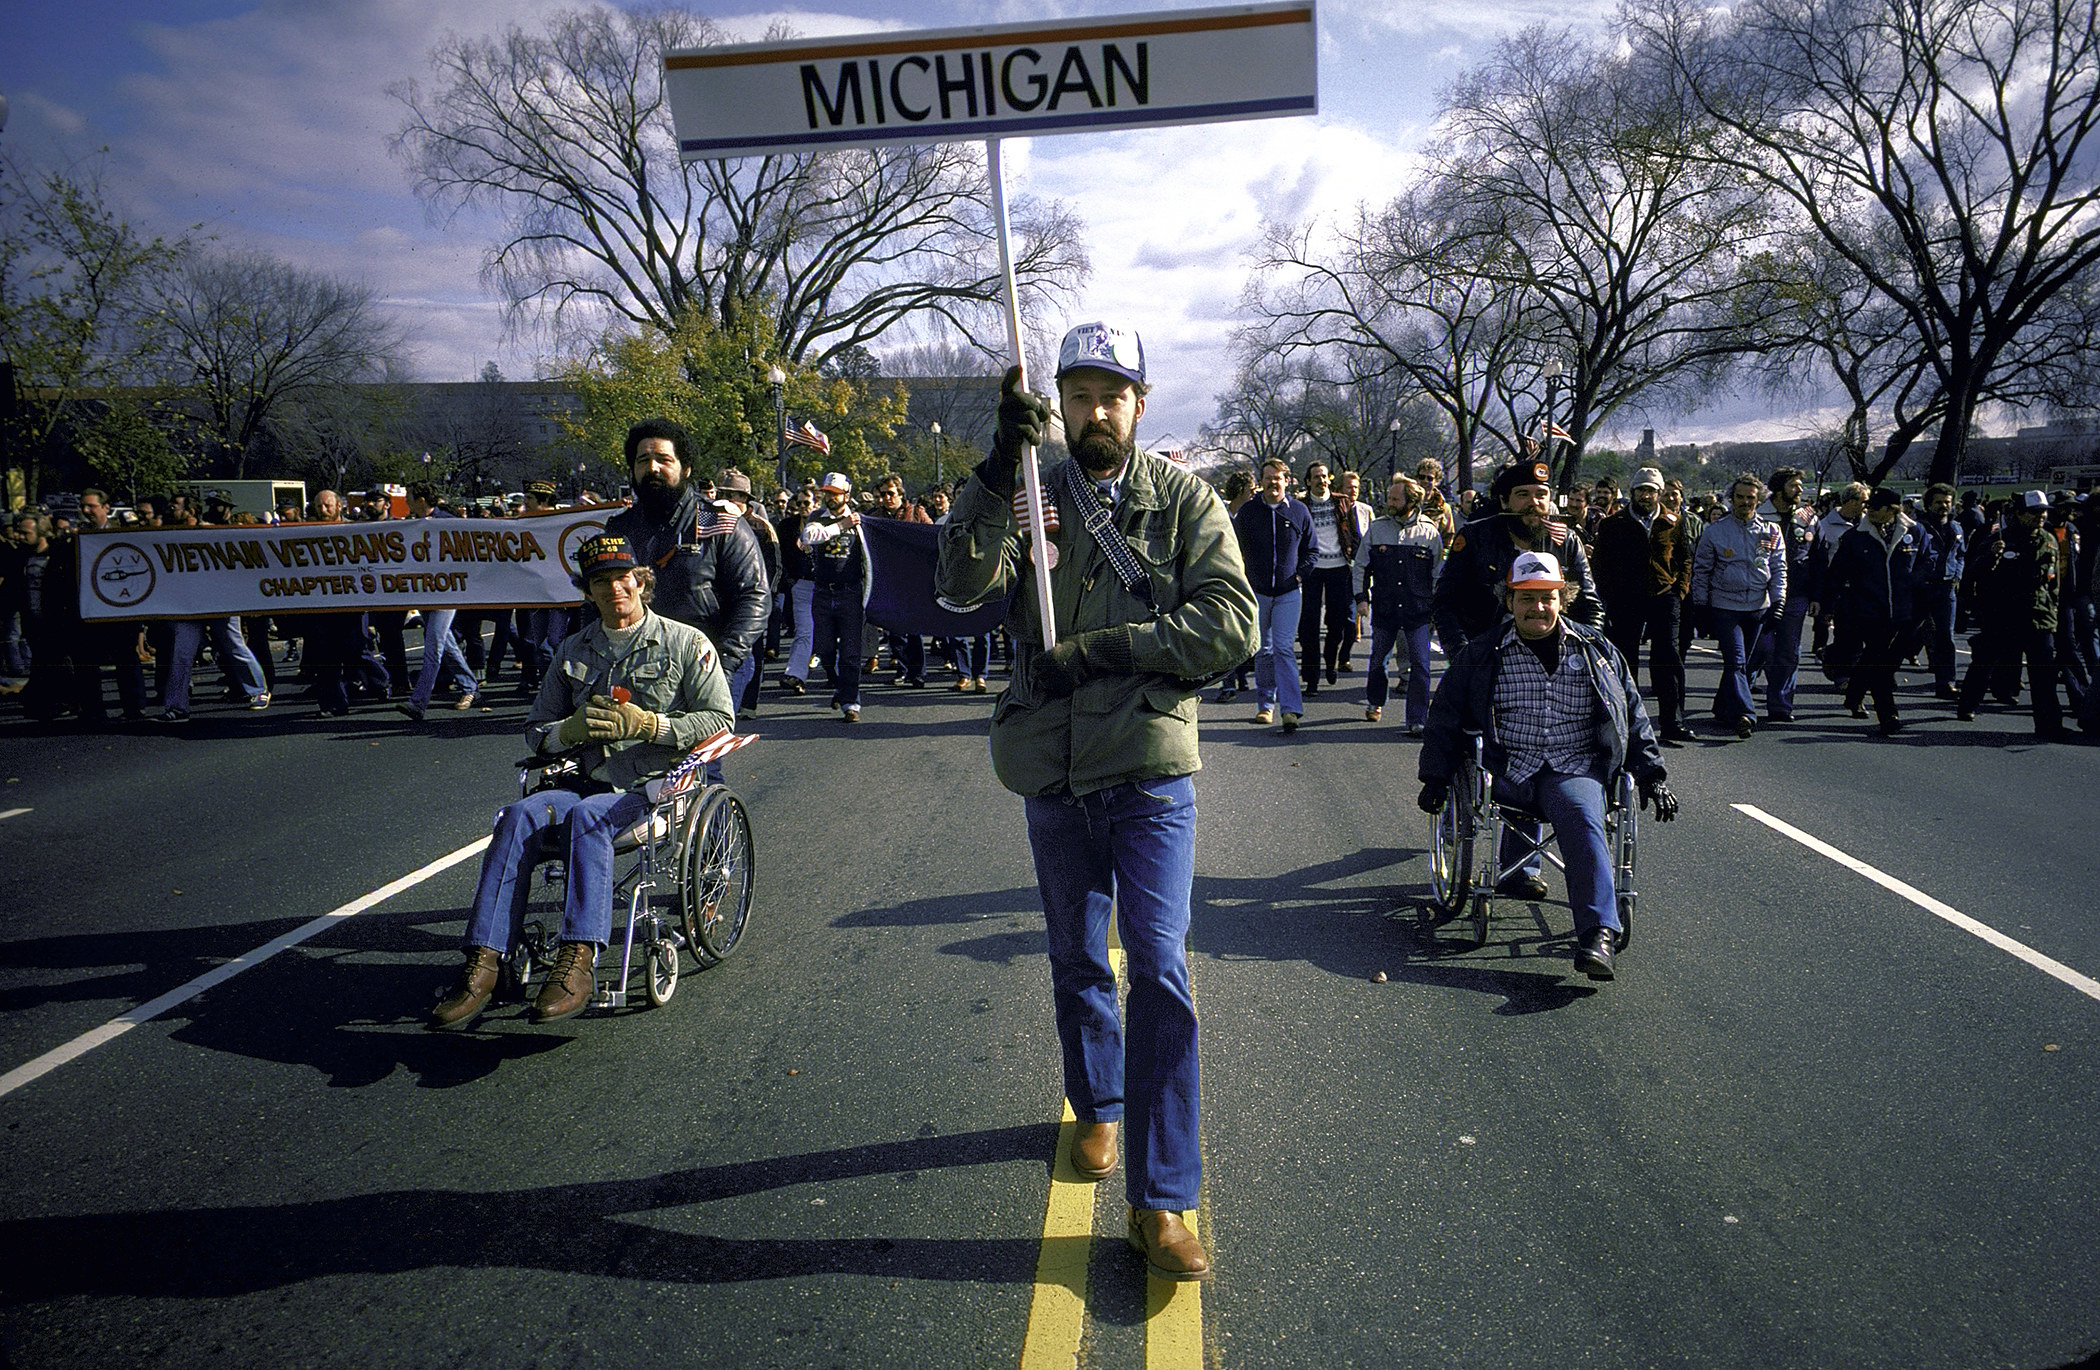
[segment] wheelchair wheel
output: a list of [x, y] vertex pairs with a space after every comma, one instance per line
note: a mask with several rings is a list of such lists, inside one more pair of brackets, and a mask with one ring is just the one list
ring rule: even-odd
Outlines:
[[660, 1007], [669, 1002], [675, 992], [679, 976], [677, 947], [667, 937], [651, 941], [647, 946], [646, 963], [646, 992], [651, 1006]]
[[718, 787], [710, 791], [689, 817], [681, 855], [681, 914], [686, 935], [703, 969], [727, 958], [740, 940], [748, 917], [754, 890], [753, 840], [747, 814], [740, 800], [726, 789]]
[[1473, 870], [1476, 827], [1474, 797], [1477, 773], [1469, 768], [1460, 772], [1443, 808], [1435, 817], [1432, 826], [1430, 858], [1433, 894], [1439, 907], [1446, 915], [1456, 916], [1465, 910]]
[[1488, 930], [1492, 909], [1492, 899], [1489, 893], [1482, 891], [1473, 897], [1472, 906], [1473, 942], [1476, 949], [1484, 947], [1488, 940]]

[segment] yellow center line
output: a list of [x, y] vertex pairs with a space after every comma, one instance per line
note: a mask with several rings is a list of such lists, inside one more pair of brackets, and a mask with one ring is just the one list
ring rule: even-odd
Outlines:
[[[1071, 1148], [1078, 1121], [1068, 1098], [1063, 1105], [1030, 1310], [1020, 1361], [1021, 1370], [1075, 1370], [1085, 1325], [1090, 1258], [1095, 1237], [1096, 1185], [1081, 1178], [1071, 1164]], [[1201, 1286], [1147, 1276], [1146, 1370], [1201, 1370], [1203, 1359]], [[1108, 938], [1109, 963], [1119, 981], [1126, 979], [1125, 955], [1111, 921]], [[1183, 1215], [1192, 1232], [1198, 1232], [1196, 1213]], [[1121, 1223], [1110, 1237], [1122, 1240]]]

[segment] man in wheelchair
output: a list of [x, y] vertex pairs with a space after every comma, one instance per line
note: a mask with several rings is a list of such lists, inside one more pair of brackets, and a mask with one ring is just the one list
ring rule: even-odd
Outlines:
[[528, 716], [525, 740], [537, 755], [580, 750], [581, 773], [573, 788], [542, 789], [500, 810], [483, 865], [465, 941], [465, 963], [454, 986], [428, 1019], [431, 1029], [462, 1028], [486, 1007], [498, 983], [504, 955], [516, 941], [529, 893], [531, 867], [548, 834], [566, 841], [566, 906], [554, 965], [532, 1007], [535, 1022], [571, 1017], [592, 1002], [597, 951], [611, 938], [614, 837], [649, 814], [652, 804], [640, 791], [645, 782], [666, 772], [688, 749], [732, 724], [729, 686], [713, 646], [701, 631], [649, 611], [654, 579], [621, 536], [600, 536], [585, 541], [578, 554], [578, 579], [599, 618], [564, 639]]
[[[1434, 696], [1418, 767], [1423, 812], [1439, 814], [1475, 734], [1482, 739], [1483, 766], [1494, 778], [1493, 801], [1552, 823], [1565, 867], [1577, 936], [1574, 966], [1592, 979], [1613, 979], [1613, 959], [1621, 932], [1605, 830], [1608, 795], [1622, 769], [1636, 780], [1642, 807], [1652, 807], [1657, 822], [1670, 821], [1677, 812], [1653, 729], [1625, 661], [1600, 630], [1563, 619], [1562, 610], [1575, 594], [1553, 554], [1526, 552], [1516, 557], [1501, 592], [1512, 621], [1468, 641], [1450, 664]], [[1499, 860], [1505, 870], [1527, 851], [1518, 833], [1529, 830], [1528, 859], [1500, 892], [1534, 900], [1545, 895], [1536, 821], [1511, 822]]]

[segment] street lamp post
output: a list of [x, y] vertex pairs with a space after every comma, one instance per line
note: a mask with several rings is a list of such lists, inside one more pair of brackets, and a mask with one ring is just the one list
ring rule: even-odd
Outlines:
[[1387, 481], [1388, 488], [1397, 473], [1397, 450], [1399, 438], [1403, 426], [1400, 418], [1396, 417], [1389, 422], [1389, 443]]
[[786, 373], [776, 363], [769, 368], [767, 375], [776, 414], [775, 432], [776, 442], [776, 485], [783, 489], [787, 488], [788, 480], [784, 396]]
[[935, 481], [937, 487], [942, 481], [942, 429], [939, 421], [932, 421], [928, 427], [932, 438], [936, 466]]

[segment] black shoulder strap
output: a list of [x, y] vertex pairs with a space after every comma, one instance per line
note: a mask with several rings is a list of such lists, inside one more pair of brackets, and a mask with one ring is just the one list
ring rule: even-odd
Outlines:
[[1093, 482], [1079, 477], [1076, 461], [1067, 461], [1061, 469], [1065, 493], [1080, 515], [1084, 526], [1100, 548], [1124, 588], [1154, 613], [1158, 612], [1149, 577], [1114, 526], [1110, 511]]

